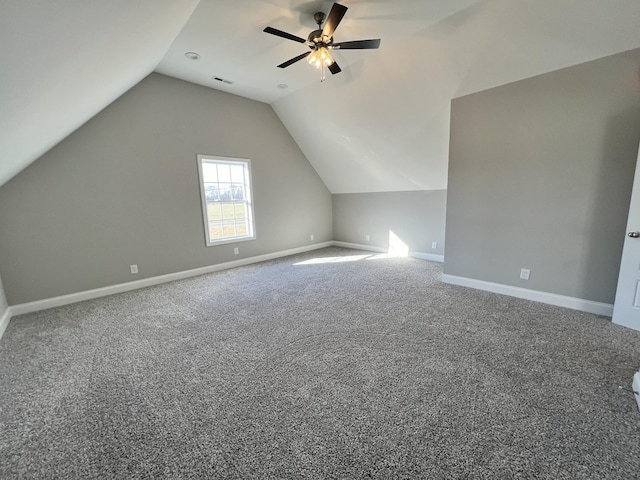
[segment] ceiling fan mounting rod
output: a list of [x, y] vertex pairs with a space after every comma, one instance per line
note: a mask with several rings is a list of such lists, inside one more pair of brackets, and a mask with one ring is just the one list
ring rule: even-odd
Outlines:
[[316, 12], [314, 15], [314, 19], [318, 26], [320, 28], [326, 17], [326, 14], [323, 12]]

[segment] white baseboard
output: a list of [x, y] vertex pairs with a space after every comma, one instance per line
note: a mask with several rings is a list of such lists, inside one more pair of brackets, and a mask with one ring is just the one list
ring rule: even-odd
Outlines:
[[330, 241], [301, 247], [241, 259], [179, 272], [147, 278], [139, 280], [60, 296], [16, 305], [10, 306], [11, 316], [19, 315], [61, 306], [69, 304], [101, 297], [156, 285], [237, 267], [265, 261], [331, 246], [334, 244]]
[[[379, 253], [388, 253], [388, 250], [381, 247], [363, 244], [349, 243], [351, 242], [334, 241], [332, 245], [340, 247], [355, 249], [374, 252]], [[410, 257], [419, 259], [433, 261], [443, 263], [444, 261], [444, 256], [442, 255], [431, 254], [419, 252], [409, 252], [408, 255]]]
[[334, 246], [353, 249], [368, 251], [379, 253], [388, 253], [388, 250], [384, 249], [385, 248], [369, 245], [338, 241], [333, 241], [332, 244]]
[[10, 320], [13, 315], [12, 311], [12, 307], [8, 307], [0, 318], [0, 339], [1, 339], [8, 325]]
[[445, 283], [467, 287], [539, 302], [568, 308], [605, 316], [611, 317], [613, 312], [613, 305], [550, 293], [516, 287], [446, 274], [442, 274], [442, 281]]
[[638, 407], [639, 411], [640, 409], [640, 371], [639, 371], [634, 374], [634, 376], [632, 382], [632, 388]]
[[433, 254], [418, 252], [409, 252], [408, 256], [414, 258], [425, 260], [432, 261], [440, 263], [444, 263], [444, 255]]

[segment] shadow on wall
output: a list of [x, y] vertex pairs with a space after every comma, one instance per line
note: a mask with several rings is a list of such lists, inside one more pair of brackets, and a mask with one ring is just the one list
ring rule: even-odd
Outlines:
[[[592, 205], [587, 209], [591, 214], [587, 221], [590, 230], [585, 232], [583, 248], [589, 258], [594, 260], [585, 263], [580, 275], [581, 282], [580, 291], [584, 292], [585, 298], [592, 298], [598, 293], [591, 291], [593, 283], [588, 280], [596, 276], [609, 275], [608, 283], [616, 286], [624, 240], [639, 143], [640, 137], [640, 109], [634, 108], [612, 117], [608, 122], [602, 147], [601, 160], [593, 189]], [[608, 255], [603, 255], [602, 245], [606, 242], [611, 242], [611, 232], [619, 232], [615, 239], [616, 244], [611, 246]], [[614, 211], [619, 213], [615, 215], [610, 214]]]

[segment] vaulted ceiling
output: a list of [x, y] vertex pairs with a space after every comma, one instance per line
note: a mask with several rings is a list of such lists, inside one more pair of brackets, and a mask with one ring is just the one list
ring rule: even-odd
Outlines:
[[[333, 51], [343, 71], [321, 83], [319, 71], [302, 61], [282, 70], [275, 66], [305, 51], [305, 45], [261, 32], [268, 25], [304, 38], [314, 29], [313, 12], [330, 10], [332, 2], [317, 0], [135, 0], [65, 0], [4, 1], [0, 13], [1, 68], [0, 79], [0, 186], [153, 71], [271, 104], [285, 126], [333, 193], [435, 189], [446, 189], [449, 133], [449, 105], [452, 98], [631, 49], [640, 47], [640, 3], [636, 0], [406, 0], [341, 0], [349, 8], [334, 36], [335, 41], [382, 38], [379, 50]], [[200, 54], [196, 61], [185, 56], [186, 51]]]

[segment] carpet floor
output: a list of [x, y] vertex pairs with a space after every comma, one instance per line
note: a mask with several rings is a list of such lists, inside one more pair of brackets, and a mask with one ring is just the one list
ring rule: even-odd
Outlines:
[[0, 479], [34, 478], [397, 479], [640, 479], [640, 417], [629, 383], [640, 365], [640, 333], [612, 324], [608, 318], [441, 283], [441, 264], [408, 258], [393, 258], [346, 249], [330, 248], [12, 318], [0, 344]]

